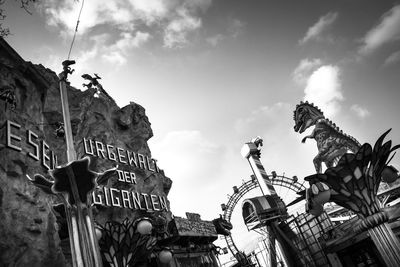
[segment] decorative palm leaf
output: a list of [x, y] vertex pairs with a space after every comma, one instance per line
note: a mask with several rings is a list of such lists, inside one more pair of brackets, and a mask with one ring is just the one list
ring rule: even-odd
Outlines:
[[100, 250], [104, 258], [111, 267], [120, 267], [135, 266], [140, 263], [145, 262], [150, 255], [157, 241], [156, 237], [149, 235], [142, 235], [137, 232], [135, 221], [130, 221], [126, 219], [121, 223], [114, 221], [109, 221], [103, 227], [99, 226], [102, 232], [102, 236], [99, 242]]
[[110, 179], [117, 169], [117, 167], [104, 171], [106, 172], [98, 173], [89, 169], [90, 161], [90, 157], [85, 157], [83, 158], [72, 162], [63, 167], [57, 167], [49, 172], [51, 179], [48, 179], [40, 174], [35, 174], [33, 179], [28, 176], [27, 177], [33, 184], [41, 189], [48, 194], [59, 194], [63, 196], [69, 204], [74, 204], [78, 201], [73, 198], [73, 194], [72, 191], [74, 187], [70, 183], [72, 178], [76, 184], [77, 194], [79, 197], [81, 202], [86, 203], [87, 201], [87, 195], [92, 192], [96, 185], [105, 184], [109, 178]]
[[74, 204], [77, 200], [72, 197], [74, 188], [70, 183], [70, 179], [73, 179], [76, 185], [77, 192], [81, 202], [86, 203], [88, 193], [94, 189], [95, 185], [95, 181], [98, 175], [94, 172], [89, 169], [90, 157], [86, 157], [72, 162], [62, 167], [57, 167], [53, 170], [49, 170], [50, 174], [55, 180], [52, 190], [57, 193], [67, 193], [69, 197], [70, 204]]
[[380, 203], [377, 197], [377, 191], [381, 180], [382, 172], [387, 166], [387, 161], [391, 152], [399, 148], [399, 144], [391, 148], [392, 143], [390, 140], [384, 143], [383, 140], [390, 131], [388, 130], [377, 140], [373, 149], [369, 143], [364, 143], [356, 154], [352, 154], [348, 153], [342, 156], [337, 165], [337, 166], [329, 168], [322, 174], [315, 174], [304, 178], [312, 184], [319, 182], [323, 182], [329, 185], [331, 189], [331, 196], [330, 200], [341, 206], [351, 210], [366, 217], [376, 213], [380, 210]]

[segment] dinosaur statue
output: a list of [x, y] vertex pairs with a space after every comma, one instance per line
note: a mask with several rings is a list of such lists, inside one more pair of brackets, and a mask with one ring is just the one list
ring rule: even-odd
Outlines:
[[326, 118], [318, 107], [306, 101], [307, 102], [301, 102], [296, 107], [294, 114], [295, 125], [294, 128], [295, 132], [303, 133], [308, 128], [315, 125], [313, 132], [302, 139], [302, 143], [304, 143], [308, 137], [316, 140], [318, 149], [318, 153], [313, 160], [314, 165], [317, 173], [322, 173], [322, 162], [324, 162], [327, 168], [331, 167], [338, 162], [343, 155], [349, 151], [356, 153], [361, 145], [355, 138], [344, 133], [332, 122]]

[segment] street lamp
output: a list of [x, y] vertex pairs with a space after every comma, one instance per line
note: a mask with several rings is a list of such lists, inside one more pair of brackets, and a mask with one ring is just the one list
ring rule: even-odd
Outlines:
[[102, 260], [97, 240], [98, 234], [94, 229], [94, 223], [91, 206], [91, 202], [87, 196], [95, 189], [97, 184], [106, 182], [111, 173], [115, 172], [116, 168], [110, 170], [103, 173], [99, 173], [89, 170], [90, 158], [86, 157], [80, 160], [76, 160], [76, 155], [74, 147], [69, 109], [68, 101], [67, 86], [69, 83], [67, 80], [68, 74], [72, 74], [74, 70], [69, 66], [75, 64], [75, 60], [65, 60], [62, 64], [64, 69], [59, 75], [59, 81], [62, 107], [64, 131], [66, 140], [67, 164], [57, 167], [53, 170], [50, 170], [49, 173], [53, 180], [49, 180], [40, 174], [36, 174], [33, 179], [28, 176], [28, 179], [35, 185], [47, 193], [57, 195], [62, 201], [64, 205], [68, 227], [72, 258], [72, 263], [73, 267], [102, 267]]
[[150, 235], [152, 231], [153, 227], [153, 226], [148, 218], [144, 217], [142, 218], [141, 218], [137, 221], [136, 228], [139, 233], [143, 235]]
[[167, 249], [163, 249], [160, 253], [159, 251], [158, 257], [160, 262], [164, 264], [168, 264], [172, 259], [173, 255], [171, 251], [172, 250]]

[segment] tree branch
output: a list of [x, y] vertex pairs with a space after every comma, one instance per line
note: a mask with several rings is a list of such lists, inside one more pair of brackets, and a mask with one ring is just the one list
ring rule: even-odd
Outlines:
[[[20, 2], [22, 10], [23, 8], [28, 14], [32, 15], [32, 13], [28, 8], [30, 4], [31, 3], [35, 3], [39, 1], [37, 0], [19, 0]], [[0, 23], [0, 37], [3, 38], [8, 36], [9, 34], [10, 36], [10, 31], [8, 27], [3, 27], [3, 23]], [[0, 20], [3, 21], [4, 21], [6, 17], [5, 12], [6, 11], [2, 8], [0, 8]], [[0, 6], [4, 4], [5, 2], [5, 0], [0, 0]], [[14, 0], [17, 1], [19, 1], [18, 0]]]

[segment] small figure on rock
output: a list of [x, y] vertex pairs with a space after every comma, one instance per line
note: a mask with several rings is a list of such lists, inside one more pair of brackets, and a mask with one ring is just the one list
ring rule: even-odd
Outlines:
[[107, 95], [104, 90], [102, 86], [98, 81], [98, 80], [102, 78], [100, 77], [95, 73], [93, 78], [91, 75], [87, 74], [82, 74], [84, 75], [80, 76], [86, 80], [89, 80], [89, 83], [85, 84], [84, 82], [83, 85], [83, 86], [89, 88], [87, 89], [91, 89], [93, 85], [96, 89], [95, 97], [99, 97], [101, 93], [103, 93]]
[[0, 99], [6, 102], [6, 108], [8, 103], [9, 104], [11, 105], [11, 109], [15, 109], [16, 107], [16, 101], [15, 90], [15, 86], [13, 85], [7, 85], [1, 88], [0, 89]]
[[93, 85], [94, 86], [97, 88], [100, 87], [102, 88], [101, 84], [97, 81], [102, 78], [100, 77], [95, 73], [93, 78], [91, 75], [87, 74], [82, 74], [84, 75], [80, 76], [86, 80], [89, 80], [89, 83], [87, 84], [83, 83], [83, 86], [89, 88], [87, 89], [91, 89]]
[[81, 77], [90, 82], [86, 84], [84, 83], [83, 82], [83, 86], [89, 88], [87, 89], [91, 89], [93, 86], [96, 90], [96, 91], [94, 95], [97, 99], [102, 94], [107, 97], [111, 100], [115, 102], [111, 96], [103, 89], [103, 86], [97, 81], [102, 78], [95, 73], [93, 78], [91, 75], [87, 74], [83, 74]]
[[60, 81], [65, 81], [69, 86], [70, 82], [68, 81], [67, 80], [68, 74], [71, 74], [75, 71], [70, 66], [76, 63], [75, 60], [66, 60], [62, 62], [63, 67], [63, 71], [59, 74], [59, 77]]
[[58, 137], [64, 137], [65, 135], [64, 123], [62, 122], [57, 122], [54, 124], [57, 129], [55, 131], [55, 135]]

